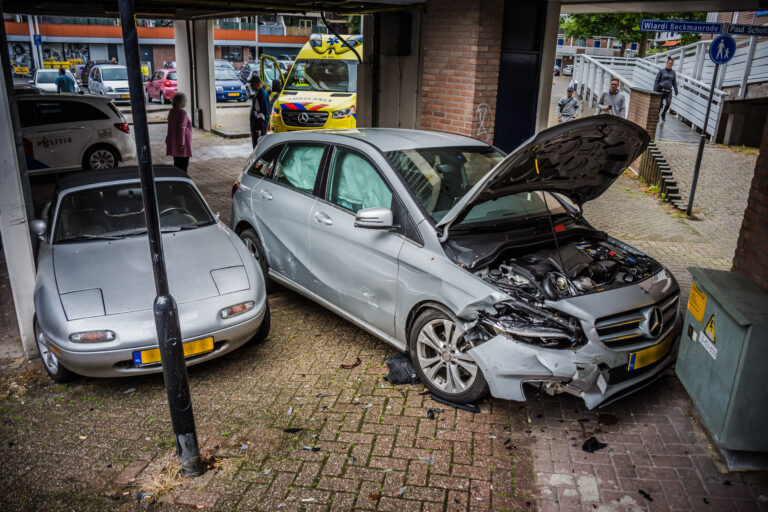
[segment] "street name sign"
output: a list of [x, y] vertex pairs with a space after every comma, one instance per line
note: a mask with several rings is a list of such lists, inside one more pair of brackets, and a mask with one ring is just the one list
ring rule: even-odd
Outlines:
[[721, 34], [723, 27], [723, 23], [685, 21], [669, 20], [660, 20], [642, 19], [640, 25], [640, 31], [650, 31], [686, 33]]
[[735, 35], [760, 36], [768, 36], [768, 26], [753, 25], [737, 24], [731, 24], [728, 28], [728, 34]]

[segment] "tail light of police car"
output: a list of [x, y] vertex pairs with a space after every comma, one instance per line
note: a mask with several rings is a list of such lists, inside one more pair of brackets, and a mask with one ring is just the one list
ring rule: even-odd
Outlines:
[[130, 127], [128, 123], [115, 123], [114, 126], [116, 128], [120, 131], [126, 133], [126, 134], [130, 134]]

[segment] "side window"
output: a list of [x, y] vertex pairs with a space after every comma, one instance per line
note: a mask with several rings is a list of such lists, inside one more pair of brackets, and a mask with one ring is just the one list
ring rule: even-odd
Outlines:
[[313, 192], [314, 187], [320, 164], [325, 147], [321, 145], [289, 145], [278, 160], [274, 174], [277, 182], [309, 194]]
[[362, 209], [377, 207], [392, 208], [393, 195], [387, 184], [371, 163], [357, 154], [344, 149], [336, 149], [331, 164], [328, 185], [327, 197], [330, 202], [355, 213]]
[[34, 103], [30, 101], [18, 101], [17, 103], [20, 120], [20, 124], [22, 128], [34, 126], [36, 124], [35, 122]]
[[270, 177], [271, 172], [273, 169], [274, 165], [273, 165], [283, 149], [283, 145], [278, 145], [271, 148], [256, 159], [252, 166], [248, 169], [247, 173], [252, 176], [259, 177]]
[[109, 116], [94, 106], [84, 102], [78, 102], [69, 101], [65, 102], [62, 102], [65, 117], [70, 122], [88, 121], [109, 119]]
[[61, 102], [57, 101], [41, 101], [36, 104], [38, 124], [42, 125], [49, 124], [54, 124], [67, 122], [68, 120], [66, 116]]

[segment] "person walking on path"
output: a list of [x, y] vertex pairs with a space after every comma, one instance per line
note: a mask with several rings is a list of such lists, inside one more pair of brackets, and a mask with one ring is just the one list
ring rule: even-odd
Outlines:
[[66, 74], [65, 69], [59, 67], [58, 75], [55, 80], [55, 84], [57, 88], [57, 93], [75, 93], [75, 83], [74, 78]]
[[268, 127], [268, 122], [271, 111], [270, 101], [266, 91], [263, 87], [261, 79], [259, 75], [253, 74], [250, 80], [250, 85], [254, 93], [250, 110], [249, 117], [252, 145], [255, 149], [260, 137], [265, 135]]
[[573, 96], [574, 92], [574, 88], [569, 86], [567, 89], [567, 96], [561, 98], [557, 105], [557, 113], [558, 123], [561, 123], [573, 120], [579, 115], [579, 101]]
[[672, 68], [675, 62], [671, 57], [667, 59], [665, 68], [658, 71], [654, 83], [654, 91], [662, 94], [662, 108], [660, 116], [662, 123], [665, 122], [666, 114], [671, 107], [672, 95], [673, 89], [675, 95], [678, 96], [678, 87], [676, 77], [676, 73]]
[[173, 165], [187, 173], [190, 158], [192, 153], [191, 149], [192, 129], [191, 121], [184, 109], [186, 105], [186, 94], [177, 91], [172, 100], [172, 107], [169, 112], [167, 120], [168, 123], [166, 141], [166, 155], [174, 156]]
[[622, 118], [626, 118], [626, 102], [624, 94], [619, 91], [619, 80], [616, 78], [612, 78], [610, 82], [610, 88], [608, 92], [604, 92], [600, 97], [598, 103], [598, 107], [599, 113], [604, 113], [617, 116]]

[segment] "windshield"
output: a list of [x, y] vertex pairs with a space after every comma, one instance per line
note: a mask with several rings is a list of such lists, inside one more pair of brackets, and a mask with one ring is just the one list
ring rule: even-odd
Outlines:
[[215, 71], [215, 80], [218, 81], [235, 80], [239, 81], [238, 77], [234, 74], [236, 73], [230, 69], [226, 68], [216, 68]]
[[527, 192], [515, 193], [480, 202], [471, 207], [462, 221], [456, 224], [465, 226], [504, 223], [511, 220], [522, 220], [547, 215], [548, 211], [551, 215], [567, 213], [562, 205], [552, 194], [533, 191]]
[[[58, 71], [39, 71], [37, 77], [37, 83], [54, 83], [56, 77], [58, 77]], [[69, 76], [71, 76], [70, 72], [65, 73]]]
[[127, 80], [127, 73], [126, 68], [110, 67], [102, 68], [102, 77], [103, 81], [118, 81]]
[[[66, 194], [60, 201], [57, 217], [54, 242], [59, 243], [92, 239], [111, 239], [146, 233], [146, 228], [140, 183], [129, 184], [95, 187]], [[156, 181], [161, 228], [165, 231], [173, 231], [206, 225], [214, 222], [209, 210], [195, 189], [185, 181]]]
[[357, 61], [310, 59], [302, 59], [295, 62], [287, 79], [285, 90], [303, 91], [356, 92], [357, 80]]
[[503, 159], [503, 155], [491, 147], [482, 147], [460, 148], [442, 147], [440, 148], [414, 149], [387, 152], [386, 156], [393, 167], [403, 178], [413, 195], [435, 222], [439, 221], [475, 184]]

